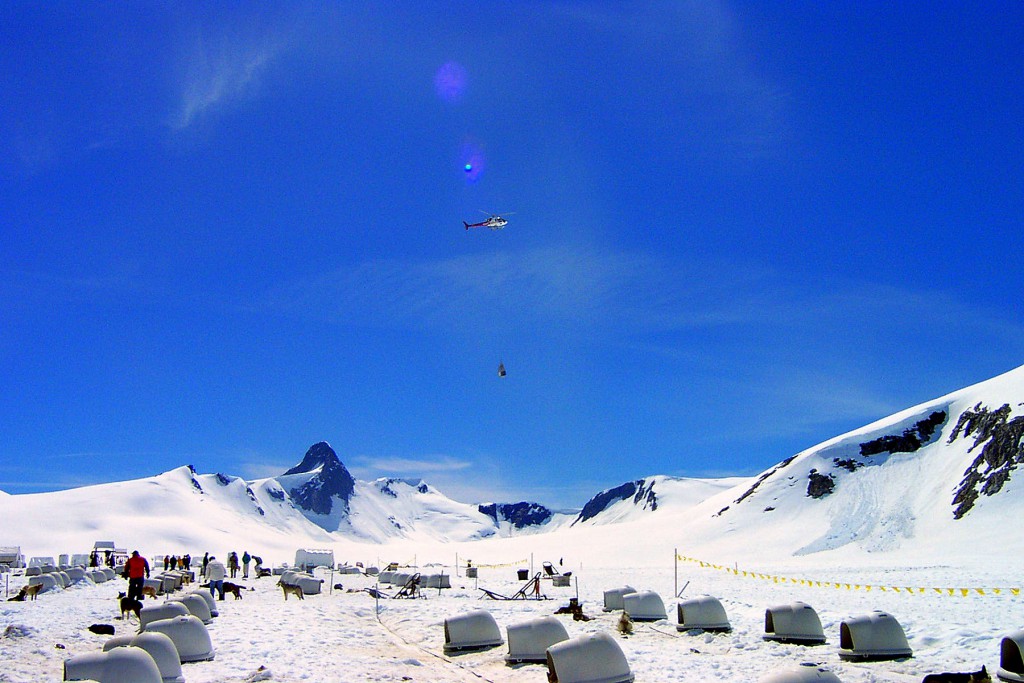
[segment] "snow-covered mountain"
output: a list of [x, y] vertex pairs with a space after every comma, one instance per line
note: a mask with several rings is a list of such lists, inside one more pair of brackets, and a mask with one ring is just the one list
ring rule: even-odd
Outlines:
[[984, 543], [1024, 551], [1024, 539], [1005, 523], [1024, 513], [1024, 488], [1012, 476], [1024, 457], [1024, 367], [901, 412], [788, 457], [756, 477], [711, 480], [650, 476], [599, 492], [577, 512], [557, 512], [532, 502], [470, 504], [453, 501], [420, 479], [355, 480], [326, 441], [313, 445], [297, 465], [278, 477], [252, 481], [221, 474], [199, 474], [187, 466], [152, 477], [42, 494], [0, 495], [0, 545], [20, 545], [29, 553], [79, 552], [101, 537], [156, 551], [224, 547], [234, 538], [255, 539], [264, 548], [331, 547], [372, 543], [462, 543], [504, 538], [539, 539], [568, 532], [610, 539], [611, 527], [622, 527], [624, 539], [703, 547], [708, 553], [746, 541], [776, 556], [797, 558], [824, 552], [852, 554], [899, 552], [934, 557], [950, 547]]

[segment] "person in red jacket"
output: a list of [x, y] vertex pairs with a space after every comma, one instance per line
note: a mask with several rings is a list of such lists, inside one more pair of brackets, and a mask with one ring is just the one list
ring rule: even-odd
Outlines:
[[142, 600], [143, 596], [142, 590], [144, 583], [144, 579], [150, 577], [150, 569], [148, 561], [135, 550], [130, 558], [127, 560], [124, 571], [129, 581], [127, 596], [130, 599]]

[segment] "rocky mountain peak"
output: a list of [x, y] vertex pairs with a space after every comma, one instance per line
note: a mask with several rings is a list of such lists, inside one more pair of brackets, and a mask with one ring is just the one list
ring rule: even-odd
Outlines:
[[314, 475], [300, 485], [290, 489], [289, 494], [294, 502], [302, 508], [320, 515], [326, 515], [332, 512], [335, 497], [346, 507], [355, 487], [355, 480], [341, 462], [336, 453], [327, 442], [319, 442], [310, 447], [299, 464], [285, 472], [284, 477], [303, 474]]

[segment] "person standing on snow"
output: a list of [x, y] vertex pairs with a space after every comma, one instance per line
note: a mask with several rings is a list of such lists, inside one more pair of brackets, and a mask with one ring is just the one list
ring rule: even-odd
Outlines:
[[129, 582], [127, 596], [129, 599], [142, 600], [143, 596], [142, 589], [144, 584], [144, 580], [150, 576], [150, 570], [149, 563], [144, 557], [140, 556], [139, 551], [134, 550], [131, 557], [127, 561], [124, 570], [124, 572]]
[[249, 554], [246, 549], [243, 553], [242, 560], [243, 574], [243, 578], [248, 578], [249, 570], [249, 564], [251, 560], [251, 556]]
[[203, 577], [209, 582], [209, 588], [211, 596], [223, 601], [225, 593], [223, 583], [227, 573], [224, 564], [216, 559], [215, 556], [209, 556], [209, 562]]

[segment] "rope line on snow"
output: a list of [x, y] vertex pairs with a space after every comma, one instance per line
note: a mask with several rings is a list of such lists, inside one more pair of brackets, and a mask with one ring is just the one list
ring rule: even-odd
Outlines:
[[920, 587], [824, 581], [787, 577], [745, 570], [707, 562], [699, 559], [682, 556], [677, 553], [676, 560], [694, 563], [701, 567], [722, 571], [744, 578], [752, 578], [771, 581], [776, 584], [790, 584], [808, 587], [853, 590], [874, 591], [907, 595], [937, 594], [945, 596], [964, 597], [975, 595], [988, 597], [995, 596], [1005, 596], [1020, 597], [1021, 587], [997, 587], [993, 588], [983, 587]]
[[383, 628], [409, 646], [421, 651], [446, 663], [454, 666], [477, 678], [490, 683], [496, 683], [496, 682], [480, 674], [445, 656], [432, 651], [414, 642], [410, 641], [386, 624], [381, 618], [378, 611], [376, 617], [378, 622]]

